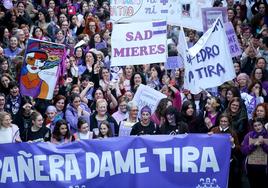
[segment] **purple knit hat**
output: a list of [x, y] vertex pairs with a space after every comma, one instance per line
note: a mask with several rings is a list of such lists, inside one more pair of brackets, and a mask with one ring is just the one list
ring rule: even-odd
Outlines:
[[142, 107], [141, 111], [141, 115], [143, 112], [149, 112], [147, 113], [151, 114], [151, 110], [149, 106], [145, 105], [147, 106]]

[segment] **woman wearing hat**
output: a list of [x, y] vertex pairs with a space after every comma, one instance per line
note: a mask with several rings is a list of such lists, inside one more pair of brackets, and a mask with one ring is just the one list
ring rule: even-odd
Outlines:
[[130, 135], [152, 135], [157, 133], [156, 127], [154, 123], [150, 120], [151, 115], [151, 111], [150, 107], [146, 106], [144, 106], [141, 110], [141, 118], [140, 122], [137, 123], [133, 125]]

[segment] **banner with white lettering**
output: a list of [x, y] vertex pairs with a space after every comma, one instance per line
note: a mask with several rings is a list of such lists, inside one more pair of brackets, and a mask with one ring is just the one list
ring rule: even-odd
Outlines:
[[111, 0], [110, 10], [111, 22], [136, 22], [156, 20], [160, 20], [162, 19], [167, 20], [168, 24], [173, 25], [182, 26], [202, 31], [202, 21], [201, 8], [210, 7], [212, 6], [212, 0], [151, 0], [128, 0], [130, 1], [122, 0]]
[[134, 96], [133, 101], [135, 101], [138, 106], [139, 110], [140, 111], [143, 107], [147, 105], [151, 110], [153, 114], [159, 102], [162, 98], [166, 98], [167, 96], [160, 92], [154, 89], [153, 88], [146, 85], [140, 84], [137, 91], [136, 92]]
[[185, 88], [191, 91], [191, 93], [196, 94], [200, 93], [203, 89], [212, 88], [218, 86], [227, 81], [229, 81], [235, 78], [235, 73], [231, 55], [229, 50], [228, 41], [225, 31], [224, 25], [220, 19], [217, 19], [212, 28], [209, 29], [199, 40], [192, 48], [188, 49], [187, 61], [184, 65], [185, 69], [185, 79], [184, 77], [185, 84]]
[[185, 188], [202, 187], [219, 187], [223, 188], [227, 187], [227, 182], [229, 169], [231, 148], [230, 139], [228, 134], [209, 135], [205, 134], [188, 134], [190, 135], [167, 136], [137, 136], [112, 138], [98, 140], [93, 140], [74, 142], [69, 144], [57, 145], [49, 143], [31, 143], [9, 144], [0, 144], [1, 153], [0, 158], [0, 187], [15, 188], [31, 188], [42, 187], [57, 188], [61, 187], [70, 188], [87, 188], [96, 187], [109, 188], [113, 187], [122, 188], [146, 188], [150, 187], [159, 188], [174, 188], [181, 187]]
[[167, 47], [166, 43], [167, 31], [167, 21], [157, 21], [155, 22], [132, 23], [126, 24], [114, 24], [111, 39], [112, 49], [111, 66], [118, 66], [133, 65], [148, 64], [155, 63], [166, 62], [167, 56]]

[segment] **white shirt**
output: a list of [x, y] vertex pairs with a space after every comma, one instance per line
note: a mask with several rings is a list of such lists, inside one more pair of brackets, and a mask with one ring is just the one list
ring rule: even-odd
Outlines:
[[0, 130], [0, 142], [1, 144], [8, 143], [12, 143], [13, 141], [13, 136], [12, 129], [11, 127], [5, 128], [7, 127], [1, 127]]

